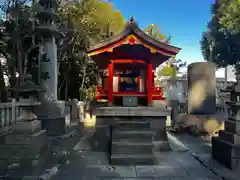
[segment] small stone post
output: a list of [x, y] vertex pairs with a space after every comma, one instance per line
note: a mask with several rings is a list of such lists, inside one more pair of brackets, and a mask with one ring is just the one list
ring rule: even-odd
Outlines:
[[78, 100], [76, 99], [71, 99], [71, 107], [70, 118], [70, 122], [76, 122], [77, 120], [77, 106]]
[[80, 119], [80, 123], [81, 121], [83, 124], [85, 117], [85, 109], [84, 105], [85, 105], [83, 101], [79, 101], [81, 102], [78, 102], [79, 110], [79, 115], [78, 115]]

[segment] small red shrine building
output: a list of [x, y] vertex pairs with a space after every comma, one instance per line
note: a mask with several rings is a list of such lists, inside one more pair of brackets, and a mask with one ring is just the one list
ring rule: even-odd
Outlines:
[[125, 97], [135, 97], [138, 105], [151, 105], [153, 100], [163, 100], [162, 88], [154, 86], [154, 73], [156, 68], [170, 58], [174, 57], [181, 49], [154, 39], [149, 36], [138, 27], [135, 21], [131, 18], [123, 32], [116, 36], [92, 46], [88, 50], [88, 54], [97, 65], [101, 73], [102, 79], [102, 85], [97, 87], [96, 100], [107, 99], [109, 105], [122, 105]]

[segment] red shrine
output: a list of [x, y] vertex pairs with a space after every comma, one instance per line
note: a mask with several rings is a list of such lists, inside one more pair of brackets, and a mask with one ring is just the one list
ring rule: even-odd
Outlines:
[[156, 68], [161, 64], [177, 54], [180, 50], [180, 48], [175, 47], [163, 42], [161, 42], [150, 37], [139, 28], [132, 18], [122, 33], [109, 39], [93, 46], [88, 50], [88, 54], [95, 62], [101, 71], [102, 79], [102, 85], [97, 87], [96, 99], [99, 100], [107, 99], [109, 105], [123, 105], [125, 101], [134, 102], [135, 106], [151, 105], [153, 100], [163, 100], [162, 88], [154, 86], [154, 73]]

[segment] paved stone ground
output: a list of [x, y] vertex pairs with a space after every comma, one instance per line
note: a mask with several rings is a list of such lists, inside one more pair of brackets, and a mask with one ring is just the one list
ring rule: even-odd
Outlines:
[[212, 158], [211, 151], [211, 138], [204, 138], [196, 137], [185, 134], [180, 134], [182, 135], [174, 135], [174, 138], [176, 138], [178, 142], [181, 142], [183, 147], [185, 147], [191, 152], [192, 156], [200, 162], [205, 166], [223, 179], [230, 180], [238, 180], [240, 175], [240, 172], [234, 172], [223, 165], [219, 164], [217, 161]]
[[159, 153], [157, 154], [158, 160], [158, 165], [152, 166], [112, 166], [108, 164], [107, 158], [105, 154], [101, 152], [93, 152], [89, 147], [88, 143], [86, 139], [78, 143], [75, 147], [75, 152], [73, 157], [68, 164], [63, 165], [56, 175], [52, 177], [52, 180], [65, 180], [69, 179], [74, 180], [221, 180], [221, 178], [217, 176], [211, 171], [203, 166], [200, 162], [196, 160], [186, 148], [178, 141], [172, 136], [169, 137], [173, 151], [169, 152]]

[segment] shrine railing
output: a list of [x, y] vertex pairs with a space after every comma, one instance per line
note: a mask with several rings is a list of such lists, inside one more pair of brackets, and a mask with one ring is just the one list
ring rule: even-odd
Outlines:
[[[19, 117], [21, 109], [21, 101], [17, 101], [14, 99], [12, 99], [12, 102], [10, 102], [0, 103], [0, 134], [7, 131], [11, 130], [12, 125], [16, 123], [17, 116], [18, 117]], [[67, 125], [71, 123], [72, 121], [76, 121], [80, 119], [83, 119], [84, 113], [84, 107], [83, 103], [75, 100], [72, 100], [68, 101], [59, 101], [58, 103], [63, 115], [65, 116], [65, 121]]]
[[4, 132], [9, 130], [14, 123], [15, 125], [16, 119], [20, 114], [20, 102], [18, 102], [14, 99], [12, 99], [12, 102], [0, 103], [0, 133]]

